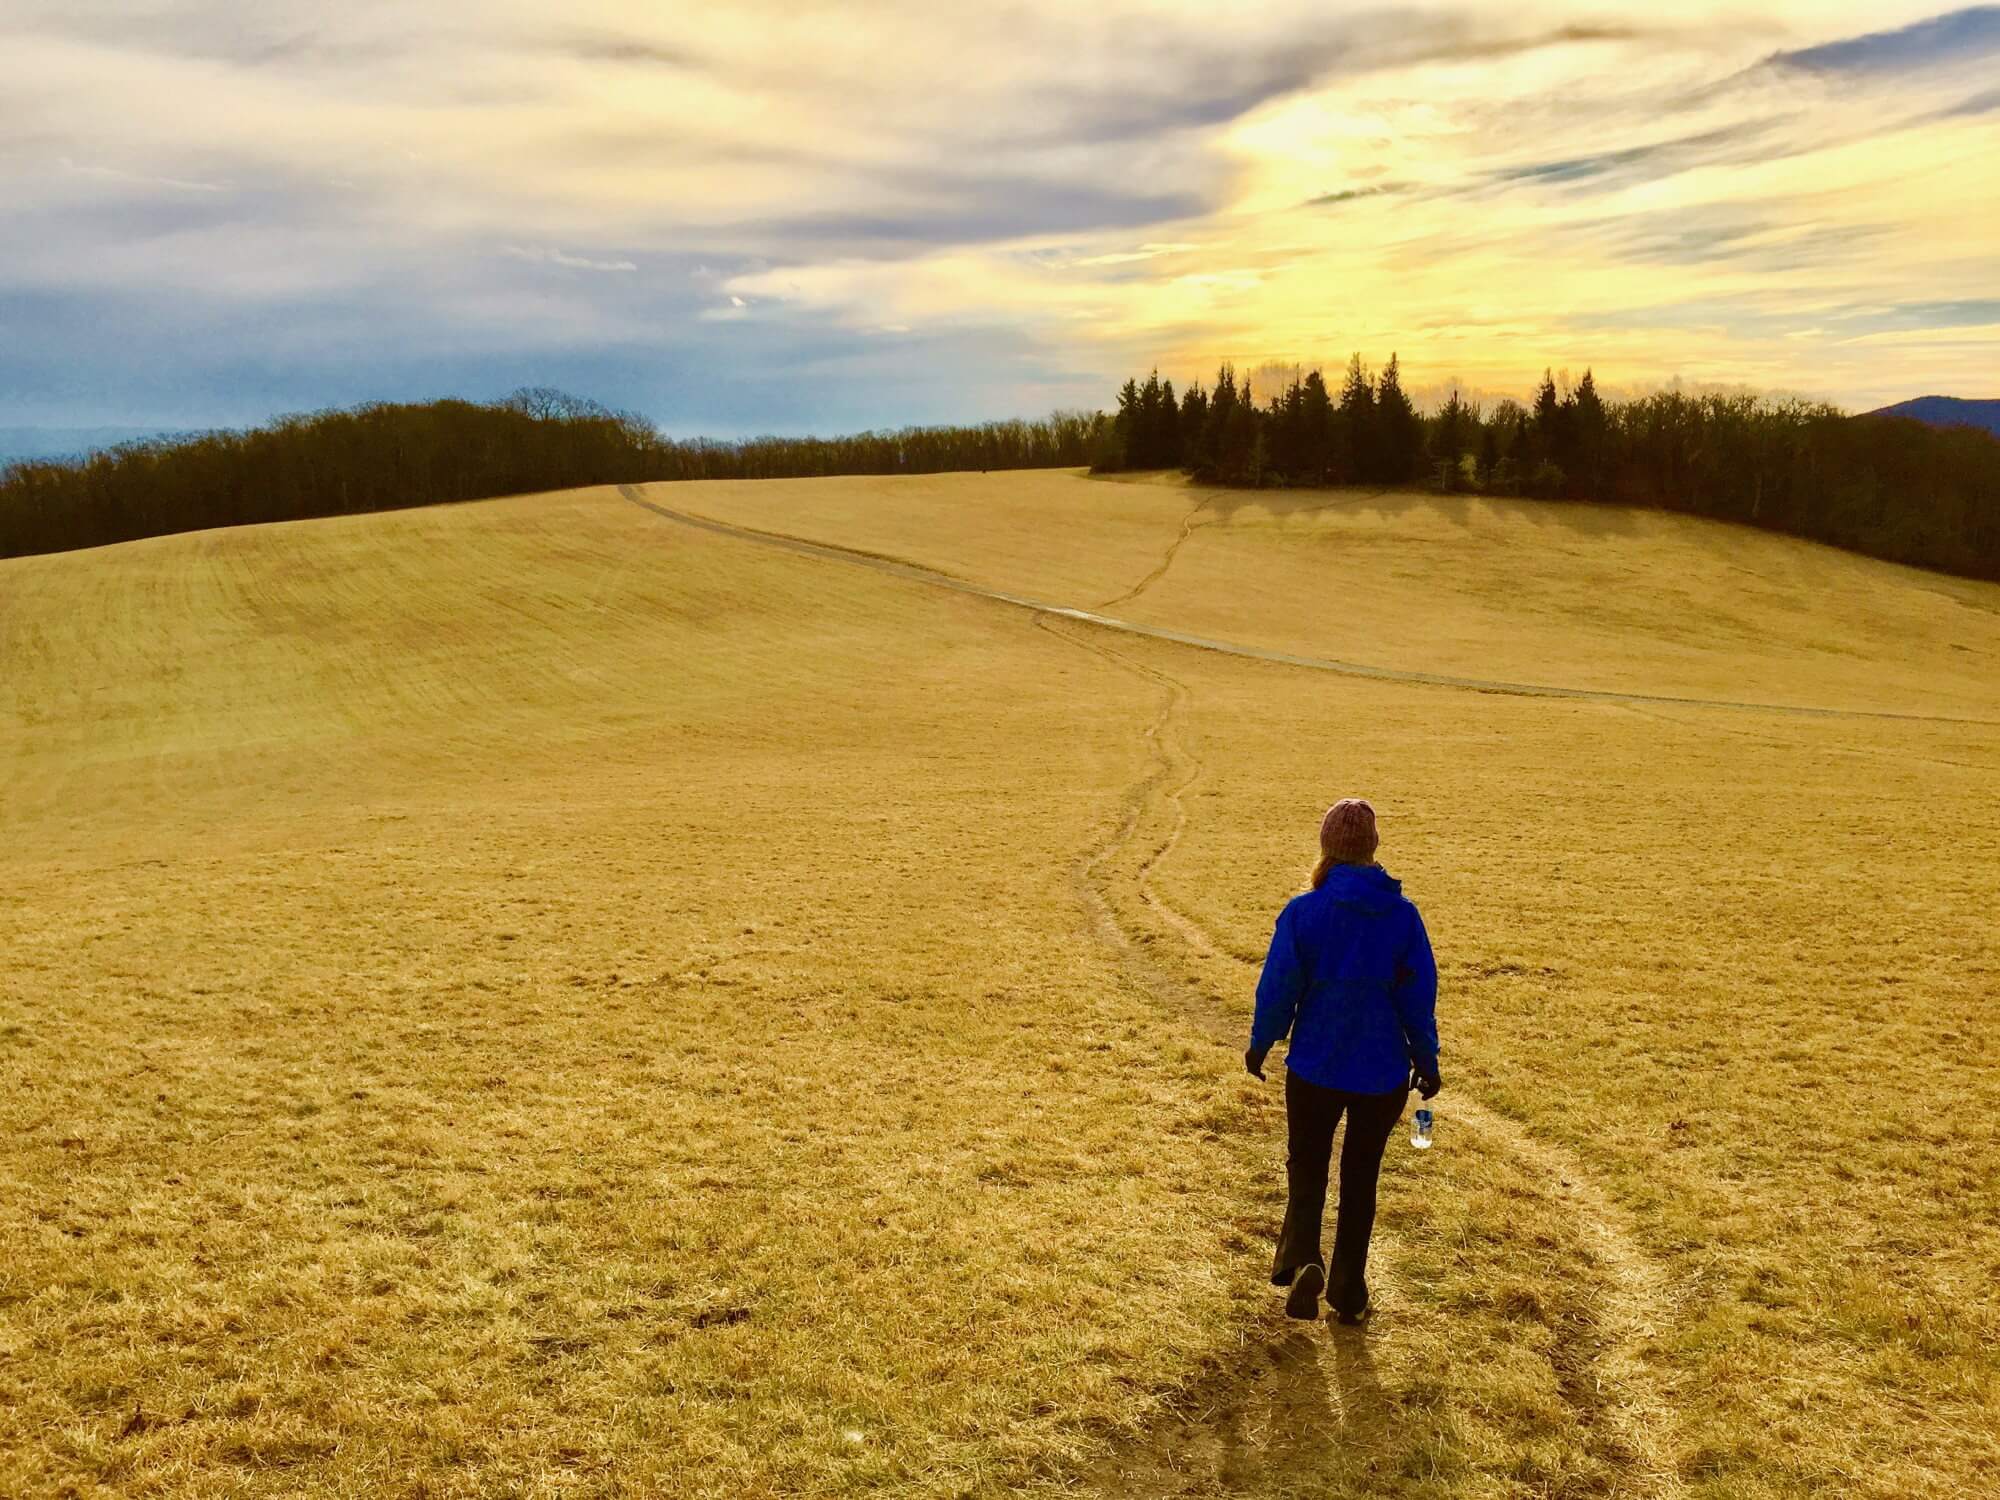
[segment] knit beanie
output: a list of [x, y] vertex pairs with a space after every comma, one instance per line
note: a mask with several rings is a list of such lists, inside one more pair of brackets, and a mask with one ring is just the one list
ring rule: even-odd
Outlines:
[[1374, 809], [1365, 799], [1347, 798], [1337, 802], [1327, 810], [1320, 829], [1320, 846], [1324, 855], [1338, 862], [1365, 863], [1371, 861], [1379, 844]]

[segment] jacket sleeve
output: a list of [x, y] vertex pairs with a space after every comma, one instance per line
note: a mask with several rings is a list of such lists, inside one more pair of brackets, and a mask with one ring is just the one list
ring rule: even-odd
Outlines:
[[1277, 919], [1268, 953], [1258, 982], [1250, 1046], [1254, 1050], [1265, 1050], [1290, 1033], [1306, 985], [1307, 975], [1297, 950], [1292, 906], [1288, 904]]
[[1398, 964], [1392, 994], [1395, 1010], [1413, 1068], [1428, 1077], [1438, 1077], [1439, 1040], [1436, 1023], [1437, 972], [1433, 952], [1421, 915], [1413, 905], [1409, 909], [1409, 930], [1405, 950]]

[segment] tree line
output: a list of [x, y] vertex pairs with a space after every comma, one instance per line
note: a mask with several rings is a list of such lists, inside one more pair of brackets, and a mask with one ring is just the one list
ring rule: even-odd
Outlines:
[[1127, 380], [1091, 455], [1094, 470], [1178, 468], [1205, 482], [1227, 485], [1426, 485], [1437, 490], [1617, 503], [1677, 510], [1793, 534], [1901, 562], [2000, 580], [2000, 440], [1971, 428], [1935, 428], [1905, 417], [1848, 415], [1825, 402], [1668, 390], [1625, 401], [1603, 399], [1590, 372], [1562, 390], [1547, 371], [1529, 405], [1503, 398], [1487, 410], [1454, 390], [1436, 413], [1420, 415], [1405, 392], [1395, 356], [1377, 376], [1355, 355], [1336, 393], [1317, 369], [1293, 378], [1262, 401], [1227, 364], [1207, 389], [1198, 382], [1177, 394], [1170, 379]]
[[1231, 485], [1429, 484], [1433, 489], [1645, 505], [1752, 524], [1899, 561], [2000, 580], [2000, 440], [1971, 428], [1934, 428], [1904, 417], [1847, 415], [1825, 403], [1667, 390], [1624, 402], [1601, 398], [1590, 372], [1563, 389], [1546, 373], [1531, 403], [1501, 400], [1487, 410], [1453, 392], [1436, 412], [1420, 415], [1404, 390], [1396, 358], [1375, 375], [1355, 356], [1336, 392], [1316, 369], [1286, 381], [1264, 401], [1230, 367], [1180, 393], [1156, 375], [1124, 385], [1115, 414], [1058, 412], [1043, 420], [865, 432], [843, 437], [672, 441], [644, 419], [544, 389], [521, 390], [503, 401], [371, 405], [283, 418], [265, 427], [128, 444], [73, 461], [24, 461], [0, 470], [0, 556], [64, 550], [192, 529], [343, 514], [602, 483], [1054, 467], [1183, 468], [1202, 481]]
[[0, 557], [57, 551], [211, 527], [337, 515], [604, 483], [1084, 466], [1109, 421], [1100, 413], [1058, 412], [1040, 421], [999, 421], [960, 427], [913, 427], [824, 439], [765, 437], [736, 442], [670, 440], [643, 418], [538, 387], [490, 404], [447, 400], [418, 404], [378, 404], [286, 417], [260, 428], [135, 442], [69, 461], [31, 460], [0, 468]]

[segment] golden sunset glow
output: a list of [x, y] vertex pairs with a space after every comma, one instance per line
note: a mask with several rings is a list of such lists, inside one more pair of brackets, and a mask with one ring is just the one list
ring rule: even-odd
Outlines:
[[1153, 364], [1183, 380], [1214, 368], [1398, 354], [1419, 392], [1453, 380], [1519, 393], [1547, 366], [1593, 367], [1612, 389], [1681, 379], [1795, 390], [1863, 407], [1930, 390], [1983, 394], [2000, 351], [1999, 8], [1827, 5], [1385, 10], [1278, 4], [1216, 22], [1201, 5], [1028, 6], [958, 16], [927, 5], [666, 7], [598, 2], [561, 8], [515, 4], [332, 12], [306, 6], [12, 6], [0, 26], [18, 80], [12, 143], [0, 160], [17, 229], [0, 255], [7, 406], [24, 422], [248, 420], [288, 406], [555, 380], [692, 431], [829, 428], [1103, 405], [1124, 373]]

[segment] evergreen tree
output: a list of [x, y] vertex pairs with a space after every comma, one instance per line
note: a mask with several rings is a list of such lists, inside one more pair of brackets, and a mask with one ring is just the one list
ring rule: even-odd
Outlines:
[[1301, 391], [1299, 422], [1300, 426], [1299, 453], [1300, 473], [1305, 483], [1313, 485], [1327, 484], [1333, 477], [1335, 409], [1321, 372], [1316, 368], [1306, 374]]
[[1228, 435], [1238, 403], [1233, 367], [1225, 363], [1219, 368], [1204, 424], [1199, 465], [1194, 469], [1198, 478], [1220, 479], [1225, 476]]
[[1563, 435], [1563, 410], [1551, 372], [1545, 368], [1543, 380], [1537, 390], [1533, 408], [1533, 440], [1530, 461], [1523, 466], [1523, 476], [1528, 493], [1538, 495], [1560, 495], [1566, 480], [1560, 460]]
[[1439, 488], [1448, 491], [1457, 488], [1461, 480], [1461, 460], [1470, 429], [1477, 422], [1454, 386], [1432, 424], [1429, 444], [1431, 465], [1439, 478]]
[[1157, 428], [1157, 454], [1160, 467], [1178, 469], [1182, 463], [1179, 406], [1172, 383], [1170, 379], [1163, 381]]
[[[1895, 560], [2000, 579], [2000, 443], [1977, 431], [1935, 429], [1902, 418], [1848, 417], [1828, 406], [1668, 390], [1630, 403], [1604, 401], [1588, 369], [1572, 391], [1546, 370], [1530, 408], [1503, 399], [1485, 416], [1456, 391], [1430, 420], [1413, 418], [1395, 360], [1373, 381], [1356, 355], [1335, 402], [1318, 371], [1292, 380], [1265, 409], [1225, 365], [1211, 393], [1192, 386], [1177, 402], [1163, 381], [1151, 406], [1162, 422], [1172, 406], [1185, 464], [1205, 478], [1244, 484], [1399, 479], [1400, 428], [1409, 425], [1439, 464], [1477, 449], [1471, 477], [1493, 493], [1585, 496], [1676, 508], [1798, 534]], [[518, 490], [600, 470], [664, 478], [929, 471], [975, 463], [1016, 466], [1076, 462], [1062, 455], [1115, 447], [1120, 416], [1059, 413], [1045, 424], [998, 423], [977, 429], [913, 429], [825, 441], [769, 439], [743, 445], [675, 444], [585, 413], [570, 420], [545, 403], [547, 420], [520, 409], [505, 415], [538, 428], [523, 443], [575, 449], [545, 470], [528, 453], [503, 476]], [[0, 541], [61, 533], [108, 541], [147, 520], [178, 454], [141, 446], [77, 468], [22, 464], [0, 475]], [[211, 525], [239, 519], [200, 485], [213, 467], [242, 464], [242, 493], [315, 483], [322, 438], [342, 437], [363, 415], [336, 414], [245, 437], [212, 434], [172, 476], [181, 505]], [[422, 438], [455, 413], [485, 410], [442, 403], [397, 414], [397, 438], [418, 448], [416, 477], [397, 476], [398, 494], [425, 481], [423, 465], [477, 463], [488, 434], [459, 449], [424, 448]], [[298, 493], [257, 519], [360, 508], [345, 497], [352, 474], [340, 473], [340, 499]], [[1126, 427], [1143, 429], [1149, 393], [1129, 381], [1119, 399]], [[446, 486], [453, 493], [498, 492], [499, 471]], [[259, 454], [275, 443], [285, 466], [273, 474]], [[1168, 447], [1156, 429], [1152, 451]]]
[[1603, 492], [1605, 482], [1604, 463], [1608, 424], [1606, 409], [1595, 388], [1593, 372], [1587, 368], [1574, 394], [1573, 431], [1569, 445], [1573, 451], [1573, 482], [1577, 496], [1588, 499], [1609, 499]]
[[1413, 406], [1401, 388], [1398, 357], [1393, 353], [1377, 384], [1376, 405], [1380, 477], [1383, 482], [1394, 484], [1407, 483], [1415, 474], [1421, 457], [1422, 445], [1421, 425]]
[[1206, 429], [1209, 404], [1207, 395], [1198, 381], [1189, 386], [1182, 398], [1177, 431], [1180, 441], [1182, 466], [1191, 472], [1200, 468], [1202, 460], [1202, 439]]
[[1161, 468], [1161, 410], [1163, 394], [1158, 372], [1155, 368], [1140, 391], [1137, 425], [1138, 445], [1129, 458], [1131, 466], [1140, 469]]
[[1271, 469], [1291, 482], [1305, 482], [1305, 452], [1307, 439], [1304, 424], [1304, 383], [1295, 379], [1274, 399], [1271, 410], [1269, 450]]
[[1505, 461], [1508, 467], [1508, 484], [1505, 492], [1511, 494], [1522, 493], [1537, 462], [1533, 433], [1528, 412], [1518, 406], [1514, 412], [1511, 436]]
[[1136, 381], [1129, 378], [1118, 394], [1118, 408], [1112, 423], [1112, 441], [1104, 449], [1098, 466], [1114, 470], [1140, 466], [1143, 447], [1141, 391]]
[[1555, 382], [1551, 371], [1545, 367], [1543, 379], [1537, 389], [1532, 408], [1536, 431], [1544, 446], [1543, 453], [1551, 452], [1559, 409], [1559, 400]]
[[1380, 475], [1379, 445], [1377, 440], [1376, 401], [1374, 386], [1357, 352], [1350, 358], [1339, 402], [1339, 436], [1345, 449], [1342, 482], [1376, 482]]

